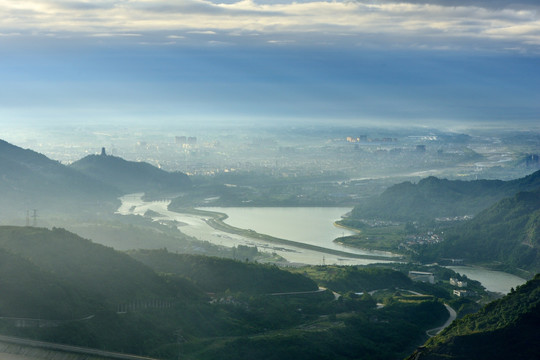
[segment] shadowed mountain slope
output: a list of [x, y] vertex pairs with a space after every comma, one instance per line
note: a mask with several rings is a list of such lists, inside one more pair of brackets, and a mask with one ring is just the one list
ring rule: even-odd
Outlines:
[[514, 267], [530, 270], [533, 274], [540, 271], [540, 189], [528, 192], [520, 192], [513, 196], [502, 200], [480, 213], [471, 220], [447, 231], [445, 241], [435, 246], [425, 249], [424, 255], [435, 254], [440, 257], [461, 258], [476, 261], [494, 261]]
[[465, 360], [474, 359], [478, 360], [513, 359], [540, 359], [540, 343], [538, 335], [538, 324], [540, 324], [540, 275], [536, 275], [536, 277], [501, 299], [488, 304], [478, 312], [455, 321], [446, 329], [438, 335], [431, 339], [406, 360]]
[[26, 210], [33, 209], [43, 210], [49, 213], [70, 213], [74, 211], [79, 211], [84, 208], [91, 208], [95, 210], [116, 206], [116, 197], [120, 194], [117, 189], [87, 176], [75, 170], [71, 169], [32, 150], [24, 149], [0, 140], [0, 214], [9, 217], [17, 217], [24, 218]]
[[141, 250], [129, 252], [131, 256], [158, 272], [177, 274], [190, 279], [203, 289], [210, 292], [222, 292], [227, 290], [263, 294], [288, 292], [313, 291], [318, 288], [315, 282], [304, 276], [279, 269], [275, 266], [240, 262], [234, 260], [194, 255], [169, 253], [165, 250]]
[[102, 154], [103, 155], [89, 155], [71, 164], [70, 167], [82, 173], [119, 189], [125, 193], [147, 192], [154, 193], [173, 193], [188, 190], [192, 183], [186, 174], [179, 172], [170, 173], [155, 167], [145, 162], [138, 162], [128, 161], [119, 157]]
[[148, 267], [128, 256], [105, 246], [93, 243], [63, 229], [55, 228], [51, 230], [40, 228], [2, 226], [0, 230], [0, 249], [25, 259], [49, 276], [54, 276], [56, 280], [68, 289], [84, 297], [86, 303], [103, 304], [115, 308], [119, 304], [136, 300], [144, 300], [160, 298], [188, 298], [196, 295], [191, 288], [174, 287]]

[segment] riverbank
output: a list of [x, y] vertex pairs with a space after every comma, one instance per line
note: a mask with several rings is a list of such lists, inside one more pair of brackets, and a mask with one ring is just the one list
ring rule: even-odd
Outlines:
[[[304, 245], [299, 242], [271, 236], [229, 225], [223, 222], [230, 217], [223, 212], [205, 210], [190, 208], [178, 208], [174, 211], [169, 210], [170, 201], [145, 202], [142, 198], [142, 194], [131, 194], [121, 198], [122, 204], [116, 213], [124, 215], [138, 215], [143, 216], [149, 209], [160, 215], [151, 216], [156, 221], [170, 221], [174, 224], [181, 222], [184, 226], [178, 227], [181, 232], [189, 236], [218, 245], [230, 247], [241, 245], [255, 246], [269, 253], [275, 253], [287, 260], [290, 265], [299, 264], [319, 265], [323, 264], [348, 265], [366, 265], [374, 263], [384, 263], [404, 261], [399, 257], [371, 256], [367, 254], [356, 254], [338, 250], [336, 251], [314, 245]], [[508, 273], [494, 272], [484, 269], [479, 272], [488, 274], [488, 279], [479, 279], [471, 274], [470, 278], [477, 280], [486, 285], [487, 290], [496, 292], [507, 293], [511, 287], [515, 287], [525, 281], [520, 278], [516, 278], [501, 290], [496, 287], [497, 279], [507, 277]], [[271, 240], [284, 245], [272, 245]], [[459, 267], [458, 272], [463, 272], [464, 267]], [[266, 221], [267, 217], [262, 216], [261, 221]], [[490, 280], [494, 281], [495, 285], [490, 285]]]
[[224, 222], [228, 217], [228, 215], [224, 213], [203, 210], [191, 208], [184, 208], [182, 209], [176, 209], [176, 212], [185, 213], [204, 217], [203, 221], [211, 227], [217, 230], [258, 240], [280, 245], [292, 246], [298, 248], [339, 256], [358, 259], [380, 260], [389, 261], [387, 260], [397, 261], [401, 260], [401, 257], [386, 255], [377, 255], [359, 254], [327, 248], [285, 239], [259, 233], [251, 229], [244, 229], [232, 226]]
[[358, 234], [361, 233], [361, 230], [351, 227], [344, 225], [340, 223], [339, 224], [339, 220], [333, 223], [334, 226], [340, 228], [353, 232]]

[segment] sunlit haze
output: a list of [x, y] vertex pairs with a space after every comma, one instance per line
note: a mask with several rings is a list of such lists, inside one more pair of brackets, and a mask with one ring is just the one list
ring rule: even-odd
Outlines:
[[132, 124], [159, 126], [261, 124], [318, 124], [363, 125], [494, 126], [529, 128], [537, 123], [540, 112], [540, 25], [537, 1], [441, 1], [437, 0], [291, 1], [116, 1], [0, 1], [0, 123], [21, 125]]

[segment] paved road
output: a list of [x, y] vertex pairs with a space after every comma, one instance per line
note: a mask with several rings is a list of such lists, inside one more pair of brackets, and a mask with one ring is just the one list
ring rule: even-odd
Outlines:
[[[441, 332], [443, 329], [447, 327], [456, 319], [457, 315], [456, 311], [451, 307], [447, 304], [444, 304], [449, 314], [449, 318], [447, 320], [442, 326], [435, 328], [427, 330], [426, 333], [429, 337], [432, 337]], [[411, 290], [399, 289], [397, 290], [403, 291], [407, 291], [416, 295], [425, 295]]]
[[446, 304], [444, 304], [444, 305], [449, 313], [449, 317], [445, 323], [440, 327], [439, 327], [425, 331], [428, 336], [432, 337], [439, 333], [445, 328], [448, 326], [456, 319], [457, 315], [456, 311], [453, 308]]

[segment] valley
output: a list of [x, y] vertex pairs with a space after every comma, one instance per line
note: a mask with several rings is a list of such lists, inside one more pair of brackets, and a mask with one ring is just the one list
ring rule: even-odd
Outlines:
[[[538, 171], [521, 161], [522, 149], [506, 148], [504, 159], [466, 151], [443, 161], [440, 152], [424, 156], [416, 152], [416, 138], [407, 138], [411, 165], [391, 151], [379, 152], [382, 142], [361, 144], [364, 155], [388, 165], [359, 180], [357, 170], [314, 170], [313, 163], [301, 168], [295, 154], [285, 166], [295, 166], [294, 172], [262, 163], [247, 169], [226, 167], [213, 174], [187, 174], [177, 170], [169, 172], [142, 161], [130, 161], [105, 151], [65, 165], [32, 151], [3, 142], [1, 155], [3, 179], [0, 189], [6, 196], [0, 210], [0, 282], [5, 290], [0, 299], [0, 331], [6, 335], [160, 359], [272, 358], [276, 357], [353, 359], [361, 352], [369, 359], [405, 358], [447, 321], [450, 307], [458, 320], [522, 286], [539, 269], [537, 252]], [[315, 153], [332, 157], [359, 142], [320, 147]], [[475, 179], [478, 175], [505, 174], [502, 179]], [[450, 179], [422, 175], [454, 172]], [[440, 141], [440, 148], [450, 148], [452, 137]], [[438, 171], [433, 173], [433, 161], [442, 161]], [[321, 138], [303, 140], [315, 146]], [[31, 204], [27, 200], [32, 191], [37, 194]], [[455, 178], [456, 170], [470, 173]], [[12, 319], [26, 319], [24, 327]], [[56, 324], [38, 328], [33, 323]]]

